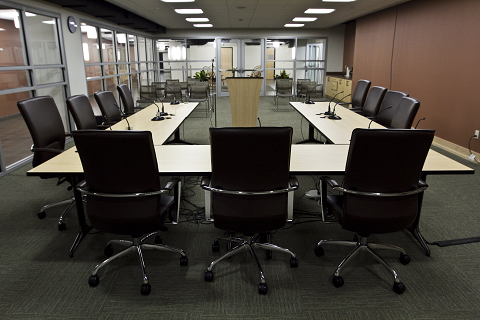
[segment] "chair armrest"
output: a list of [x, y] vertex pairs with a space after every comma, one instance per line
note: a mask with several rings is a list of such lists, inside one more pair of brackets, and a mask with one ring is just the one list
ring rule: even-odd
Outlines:
[[343, 106], [344, 105], [350, 105], [353, 103], [349, 102], [341, 102], [343, 103], [338, 103], [338, 104]]
[[106, 129], [110, 127], [110, 125], [99, 124], [101, 125], [97, 125], [97, 129]]
[[172, 178], [172, 179], [168, 181], [166, 185], [164, 186], [164, 190], [169, 190], [169, 191], [173, 190], [173, 189], [178, 183], [178, 182], [182, 181], [178, 178]]
[[333, 188], [341, 187], [340, 186], [335, 180], [328, 176], [324, 176], [320, 178], [322, 182], [323, 181], [327, 183]]
[[292, 189], [297, 189], [299, 186], [299, 182], [297, 178], [298, 177], [292, 176], [289, 179], [289, 184]]
[[351, 107], [353, 108], [349, 108], [349, 110], [356, 111], [360, 110], [360, 111], [364, 109], [360, 107]]
[[424, 181], [420, 179], [418, 183], [419, 188], [427, 188], [428, 186], [428, 184]]
[[63, 152], [64, 152], [64, 150], [49, 148], [37, 148], [32, 146], [31, 149], [32, 152], [47, 152], [59, 154]]
[[203, 176], [205, 177], [202, 177], [201, 183], [201, 187], [205, 189], [206, 186], [207, 188], [210, 184], [210, 177], [209, 177]]

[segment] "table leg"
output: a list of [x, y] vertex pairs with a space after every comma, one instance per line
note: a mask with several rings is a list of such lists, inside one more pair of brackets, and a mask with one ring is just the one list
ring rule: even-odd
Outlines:
[[[419, 194], [418, 199], [418, 213], [416, 218], [413, 224], [407, 229], [417, 240], [422, 248], [425, 252], [426, 256], [430, 256], [431, 252], [424, 237], [422, 235], [419, 229], [419, 223], [421, 212], [422, 205], [423, 201], [424, 192], [423, 192]], [[426, 182], [426, 175], [422, 175], [421, 179]]]
[[310, 143], [323, 143], [320, 141], [315, 139], [314, 134], [315, 129], [313, 125], [309, 123], [309, 130], [308, 139], [302, 141], [297, 143], [297, 144]]
[[165, 144], [182, 143], [182, 144], [193, 145], [193, 143], [190, 143], [183, 140], [180, 137], [179, 129], [177, 128], [174, 134], [174, 139], [170, 141], [165, 142]]
[[[70, 257], [72, 258], [76, 249], [85, 236], [87, 235], [92, 228], [92, 227], [87, 224], [84, 211], [82, 199], [81, 192], [79, 191], [74, 187], [74, 191], [75, 203], [77, 211], [77, 215], [80, 228], [80, 230], [75, 239], [70, 250]], [[77, 184], [75, 182], [74, 186]]]

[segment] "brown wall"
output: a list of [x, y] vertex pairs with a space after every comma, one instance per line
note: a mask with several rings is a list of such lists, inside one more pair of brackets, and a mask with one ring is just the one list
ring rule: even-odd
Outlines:
[[[349, 67], [351, 69], [353, 66], [354, 55], [355, 45], [355, 38], [356, 22], [354, 21], [346, 23], [345, 28], [344, 49], [343, 64], [343, 68], [345, 68], [345, 66]], [[346, 71], [345, 69], [342, 71]]]
[[[436, 136], [464, 147], [468, 148], [468, 142], [476, 129], [480, 130], [480, 16], [480, 0], [415, 0], [357, 19], [355, 44], [353, 84], [360, 79], [368, 79], [372, 81], [372, 86], [384, 86], [392, 90], [405, 91], [422, 102], [414, 124], [419, 118], [427, 118], [419, 124], [419, 128], [430, 128], [436, 130]], [[480, 142], [473, 140], [472, 150], [480, 152]]]

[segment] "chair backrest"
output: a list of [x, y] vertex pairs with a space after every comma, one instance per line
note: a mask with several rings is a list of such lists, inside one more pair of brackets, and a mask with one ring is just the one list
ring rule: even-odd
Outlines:
[[310, 79], [297, 79], [297, 94], [306, 94], [306, 85], [310, 83], [311, 83]]
[[90, 192], [119, 195], [115, 198], [87, 195], [87, 212], [91, 225], [106, 232], [135, 235], [149, 232], [149, 228], [154, 230], [160, 219], [158, 209], [160, 196], [134, 197], [121, 197], [126, 194], [151, 192], [160, 190], [160, 180], [158, 174], [158, 167], [151, 132], [147, 131], [139, 131], [81, 130], [72, 132], [76, 147], [83, 166], [86, 183]]
[[135, 105], [131, 92], [127, 84], [121, 84], [117, 86], [117, 90], [119, 94], [125, 113], [129, 113], [130, 114], [134, 113]]
[[375, 86], [373, 86], [368, 93], [365, 102], [363, 106], [363, 115], [369, 117], [375, 117], [377, 114], [379, 110], [381, 104], [387, 91], [387, 89], [383, 87]]
[[182, 91], [181, 87], [178, 83], [176, 84], [167, 84], [165, 87], [165, 96], [168, 100], [168, 98], [173, 99], [174, 97], [174, 95], [177, 100], [181, 100], [182, 98]]
[[[367, 192], [390, 193], [399, 193], [417, 189], [423, 166], [434, 136], [434, 130], [386, 129], [355, 129], [352, 133], [351, 141], [347, 159], [343, 187], [350, 190]], [[387, 197], [359, 195], [344, 193], [342, 227], [349, 230], [361, 233], [383, 233], [401, 230], [410, 227], [418, 213], [418, 194], [406, 196], [391, 196]]]
[[[65, 146], [65, 129], [60, 115], [54, 100], [51, 96], [41, 96], [22, 100], [17, 102], [17, 106], [26, 124], [32, 138], [34, 148], [49, 148], [63, 151]], [[34, 152], [34, 155], [32, 165], [34, 167], [44, 162], [57, 155], [57, 153], [45, 152]]]
[[199, 84], [190, 85], [189, 90], [189, 99], [199, 99], [206, 100], [208, 97], [208, 83], [205, 85], [199, 83]]
[[319, 101], [323, 100], [323, 84], [309, 83], [305, 84], [304, 84], [306, 91], [306, 98], [312, 101]]
[[276, 92], [280, 94], [293, 94], [293, 80], [291, 79], [276, 79]]
[[149, 85], [141, 85], [140, 88], [139, 94], [139, 98], [137, 101], [137, 102], [140, 100], [145, 100], [146, 102], [150, 102], [155, 99], [156, 99], [157, 95], [157, 85], [147, 86]]
[[66, 99], [67, 107], [75, 122], [77, 130], [93, 129], [97, 129], [97, 122], [91, 105], [88, 97], [84, 95], [76, 95]]
[[115, 97], [112, 92], [108, 91], [99, 91], [94, 93], [94, 97], [101, 111], [105, 124], [113, 124], [121, 120], [121, 113], [118, 105], [116, 101]]
[[166, 85], [175, 84], [179, 84], [179, 79], [167, 79], [166, 81]]
[[402, 98], [394, 115], [390, 127], [393, 129], [410, 129], [412, 126], [415, 117], [420, 107], [420, 103], [417, 99], [409, 97]]
[[[293, 130], [289, 127], [231, 127], [229, 128], [210, 128], [212, 173], [211, 182], [211, 187], [234, 191], [249, 191], [253, 192], [277, 190], [288, 187], [292, 134]], [[287, 214], [287, 194], [283, 193], [268, 195], [229, 195], [212, 193], [212, 208], [215, 226], [221, 229], [246, 233], [255, 233], [278, 229], [285, 225]]]
[[384, 126], [389, 127], [391, 126], [391, 122], [400, 102], [403, 97], [408, 97], [408, 94], [403, 92], [397, 91], [389, 91], [385, 95], [381, 105], [377, 114], [378, 116], [376, 122]]
[[357, 107], [362, 108], [364, 105], [371, 83], [371, 81], [367, 80], [359, 80], [356, 85], [354, 92], [352, 96], [352, 108]]

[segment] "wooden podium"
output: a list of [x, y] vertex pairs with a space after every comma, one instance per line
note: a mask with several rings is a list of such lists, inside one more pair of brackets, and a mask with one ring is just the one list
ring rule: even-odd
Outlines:
[[261, 87], [263, 81], [263, 77], [231, 77], [226, 78], [230, 99], [232, 118], [232, 127], [257, 127], [257, 122], [258, 106]]

